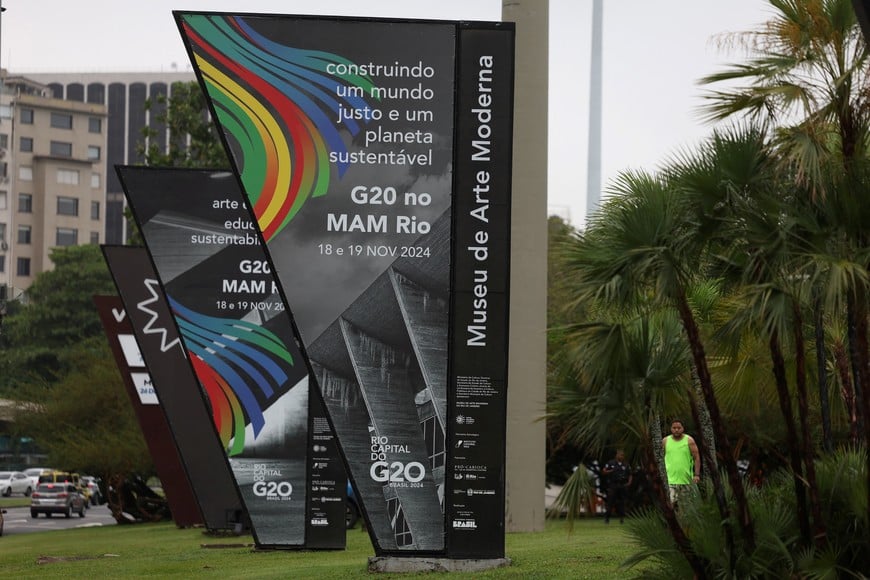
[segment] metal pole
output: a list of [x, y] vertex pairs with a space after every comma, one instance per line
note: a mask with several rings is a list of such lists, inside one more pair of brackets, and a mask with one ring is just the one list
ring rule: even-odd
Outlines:
[[603, 26], [603, 0], [593, 0], [591, 65], [590, 74], [589, 123], [588, 146], [587, 183], [587, 207], [586, 216], [596, 212], [600, 203], [601, 181], [602, 89]]

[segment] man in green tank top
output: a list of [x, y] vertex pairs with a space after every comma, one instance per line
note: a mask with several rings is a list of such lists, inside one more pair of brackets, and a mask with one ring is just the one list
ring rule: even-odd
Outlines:
[[700, 481], [701, 463], [698, 448], [693, 438], [685, 433], [683, 423], [679, 418], [671, 421], [671, 434], [663, 439], [662, 443], [664, 451], [665, 465], [668, 480], [670, 501], [675, 505], [681, 494]]

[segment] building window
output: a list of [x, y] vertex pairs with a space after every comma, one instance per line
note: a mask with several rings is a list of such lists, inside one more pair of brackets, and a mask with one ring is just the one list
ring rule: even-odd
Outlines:
[[90, 117], [88, 121], [88, 129], [90, 133], [101, 133], [102, 129], [102, 118]]
[[33, 109], [22, 108], [20, 111], [20, 122], [23, 124], [33, 124], [34, 120], [34, 113]]
[[8, 134], [2, 133], [0, 133], [0, 148], [8, 148], [9, 137]]
[[420, 422], [422, 428], [430, 462], [432, 469], [445, 466], [444, 433], [436, 416], [433, 415]]
[[72, 157], [72, 143], [65, 142], [51, 141], [50, 146], [50, 153], [52, 156], [67, 157]]
[[100, 160], [101, 156], [101, 150], [99, 146], [90, 145], [88, 148], [88, 160], [92, 161], [96, 161]]
[[19, 173], [18, 178], [22, 181], [33, 181], [33, 176], [32, 167], [28, 166], [19, 166]]
[[99, 232], [90, 232], [90, 244], [95, 244], [93, 245], [99, 244], [100, 241]]
[[6, 240], [6, 224], [4, 223], [0, 223], [0, 242], [5, 242]]
[[91, 201], [91, 220], [100, 220], [100, 201]]
[[400, 547], [409, 546], [413, 543], [413, 536], [405, 519], [403, 509], [398, 498], [392, 498], [387, 501], [387, 507], [388, 515], [397, 545]]
[[73, 119], [71, 114], [64, 113], [52, 112], [50, 119], [50, 126], [54, 128], [65, 129], [72, 129], [73, 123]]
[[58, 196], [57, 201], [57, 215], [78, 216], [78, 198], [61, 196]]
[[22, 152], [33, 152], [33, 139], [30, 137], [21, 137], [20, 140], [19, 150]]
[[17, 270], [16, 275], [22, 277], [30, 277], [30, 258], [23, 258], [19, 257], [17, 260]]
[[18, 213], [32, 213], [33, 210], [32, 205], [32, 195], [30, 194], [19, 193], [18, 198]]
[[12, 109], [11, 105], [7, 105], [3, 104], [4, 105], [0, 105], [0, 119], [12, 119]]
[[91, 188], [95, 189], [99, 189], [101, 185], [101, 173], [92, 173], [90, 182]]
[[75, 170], [63, 169], [57, 169], [57, 184], [78, 185], [79, 183], [79, 172]]
[[69, 228], [57, 228], [56, 233], [56, 246], [71, 246], [77, 244], [77, 229]]
[[0, 191], [0, 210], [4, 210], [7, 209], [8, 205], [8, 193], [5, 191]]
[[0, 255], [0, 273], [6, 272], [5, 271], [5, 257], [6, 259], [5, 253], [4, 255]]
[[17, 232], [17, 243], [20, 244], [27, 245], [31, 244], [31, 226], [25, 225], [19, 225]]

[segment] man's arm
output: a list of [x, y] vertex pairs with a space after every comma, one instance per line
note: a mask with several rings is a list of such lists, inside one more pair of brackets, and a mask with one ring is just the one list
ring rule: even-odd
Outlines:
[[688, 446], [692, 455], [694, 464], [694, 480], [700, 480], [701, 468], [701, 463], [699, 451], [696, 443], [691, 436], [687, 436], [688, 438]]

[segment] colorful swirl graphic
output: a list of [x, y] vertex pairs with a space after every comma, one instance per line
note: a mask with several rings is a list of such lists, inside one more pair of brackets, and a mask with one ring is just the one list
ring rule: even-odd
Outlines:
[[[261, 326], [241, 320], [218, 318], [197, 313], [185, 307], [171, 297], [167, 297], [169, 305], [178, 325], [198, 379], [208, 394], [212, 407], [213, 419], [221, 439], [230, 456], [240, 454], [244, 448], [246, 423], [251, 423], [255, 439], [266, 423], [263, 414], [264, 404], [287, 391], [288, 377], [280, 364], [294, 365], [293, 358], [279, 337]], [[252, 391], [249, 385], [256, 385], [258, 393]]]
[[[355, 75], [334, 75], [326, 72], [328, 64], [352, 64], [348, 59], [329, 53], [295, 48], [277, 43], [261, 35], [249, 25], [245, 18], [222, 15], [183, 15], [182, 26], [222, 128], [234, 142], [242, 182], [267, 243], [293, 219], [307, 199], [325, 194], [330, 180], [329, 151], [346, 152], [346, 147], [333, 120], [338, 118], [339, 105], [350, 109], [365, 108], [368, 104], [358, 93], [371, 94], [372, 83], [369, 78]], [[342, 123], [354, 136], [362, 129], [355, 121], [348, 120]], [[339, 177], [347, 170], [347, 164], [338, 164]]]

